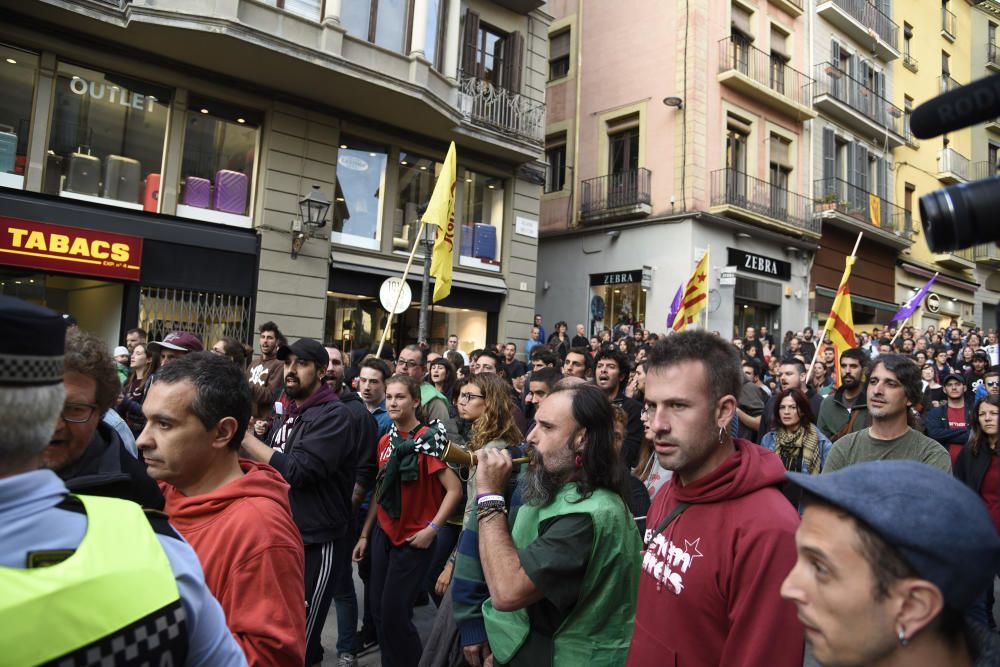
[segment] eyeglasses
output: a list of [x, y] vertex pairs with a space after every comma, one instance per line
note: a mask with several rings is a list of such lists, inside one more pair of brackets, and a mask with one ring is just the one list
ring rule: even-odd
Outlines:
[[484, 399], [484, 395], [474, 394], [468, 392], [464, 392], [459, 395], [459, 401], [464, 402], [468, 402], [474, 399]]
[[93, 415], [98, 406], [93, 404], [71, 403], [66, 403], [63, 407], [61, 414], [63, 420], [70, 423], [83, 423], [88, 421]]
[[417, 367], [422, 365], [421, 362], [410, 360], [406, 360], [401, 358], [397, 359], [396, 363], [407, 368], [412, 368]]
[[994, 380], [990, 381], [985, 381], [986, 386], [1000, 386], [1000, 380]]

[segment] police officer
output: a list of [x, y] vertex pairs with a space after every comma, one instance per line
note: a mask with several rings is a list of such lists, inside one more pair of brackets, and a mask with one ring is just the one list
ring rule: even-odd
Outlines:
[[5, 665], [67, 664], [76, 665], [100, 664], [247, 665], [244, 656], [228, 630], [222, 609], [205, 586], [201, 568], [193, 550], [174, 533], [161, 514], [145, 514], [137, 504], [117, 499], [70, 494], [61, 479], [51, 470], [40, 469], [41, 458], [60, 414], [80, 407], [64, 404], [63, 367], [65, 324], [60, 315], [38, 306], [0, 295], [0, 424], [0, 541], [0, 654]]

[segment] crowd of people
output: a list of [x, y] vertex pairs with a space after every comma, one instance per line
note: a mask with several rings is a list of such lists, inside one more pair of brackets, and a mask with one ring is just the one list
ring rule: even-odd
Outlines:
[[[522, 665], [802, 665], [807, 651], [821, 665], [919, 664], [1000, 665], [1000, 644], [992, 611], [994, 577], [1000, 564], [1000, 373], [995, 332], [976, 329], [857, 331], [858, 347], [839, 351], [808, 327], [776, 342], [764, 326], [731, 339], [703, 330], [659, 335], [627, 322], [593, 336], [559, 321], [548, 338], [539, 315], [526, 338], [463, 351], [455, 334], [438, 351], [417, 343], [394, 350], [359, 344], [350, 350], [303, 337], [290, 343], [273, 321], [259, 326], [257, 352], [232, 337], [207, 342], [188, 331], [173, 331], [156, 341], [134, 327], [118, 347], [67, 324], [66, 318], [36, 305], [0, 296], [0, 614], [7, 630], [0, 641], [4, 664], [316, 665], [323, 661], [322, 629], [335, 608], [337, 664], [348, 666], [377, 645], [383, 666]], [[412, 621], [415, 606], [434, 604], [434, 625], [423, 639]], [[364, 585], [361, 600], [355, 593], [355, 568]]]

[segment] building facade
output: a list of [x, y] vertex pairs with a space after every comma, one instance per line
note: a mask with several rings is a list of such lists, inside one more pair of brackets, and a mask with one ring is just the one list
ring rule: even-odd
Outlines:
[[[808, 19], [800, 0], [665, 3], [635, 2], [626, 13], [615, 4], [557, 0], [546, 6], [554, 18], [551, 26], [546, 135], [547, 183], [542, 197], [538, 303], [547, 321], [585, 322], [591, 332], [634, 321], [662, 332], [671, 301], [706, 250], [710, 266], [707, 327], [728, 336], [741, 334], [746, 326], [767, 324], [774, 330], [800, 327], [808, 320], [810, 270], [820, 235], [811, 197], [810, 140], [805, 123], [815, 115], [810, 95]], [[677, 36], [664, 42], [658, 35]]]
[[[13, 93], [0, 103], [0, 127], [12, 148], [0, 167], [0, 215], [8, 226], [0, 259], [0, 289], [74, 314], [83, 326], [113, 341], [136, 322], [157, 336], [173, 328], [189, 328], [209, 339], [228, 334], [249, 341], [260, 322], [274, 319], [289, 336], [343, 341], [347, 348], [379, 337], [388, 324], [394, 345], [416, 341], [416, 307], [390, 321], [377, 299], [382, 280], [402, 272], [450, 141], [458, 146], [453, 293], [430, 310], [430, 344], [442, 346], [449, 333], [457, 333], [467, 350], [527, 328], [533, 315], [538, 216], [543, 168], [544, 67], [550, 18], [535, 0], [325, 0], [81, 0], [46, 0], [17, 6], [0, 27], [4, 84]], [[292, 257], [293, 221], [299, 217], [299, 201], [315, 187], [332, 203], [324, 228], [304, 228], [304, 244]], [[414, 264], [412, 292], [419, 301], [423, 249]], [[103, 256], [117, 242], [129, 246], [129, 261]]]

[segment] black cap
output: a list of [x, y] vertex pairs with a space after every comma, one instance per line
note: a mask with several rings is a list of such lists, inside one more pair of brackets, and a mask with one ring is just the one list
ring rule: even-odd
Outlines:
[[299, 359], [316, 362], [324, 371], [329, 363], [329, 356], [324, 346], [316, 340], [307, 338], [302, 338], [287, 346], [283, 346], [279, 348], [276, 354], [277, 359], [285, 361], [290, 354], [294, 354]]
[[949, 372], [941, 379], [941, 384], [944, 385], [950, 380], [957, 380], [965, 384], [965, 380], [964, 376], [958, 373], [954, 372]]
[[0, 385], [32, 386], [57, 384], [63, 382], [63, 363], [67, 325], [62, 315], [47, 308], [8, 296], [0, 296]]

